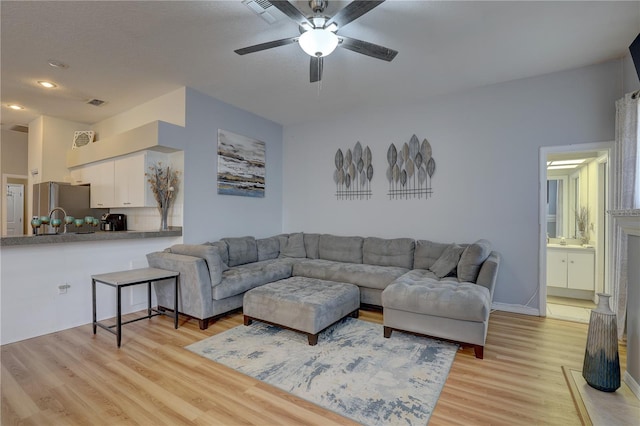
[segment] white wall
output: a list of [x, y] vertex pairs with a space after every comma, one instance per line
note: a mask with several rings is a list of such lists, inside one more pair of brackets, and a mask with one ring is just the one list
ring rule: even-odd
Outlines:
[[94, 124], [92, 128], [96, 132], [96, 140], [107, 138], [148, 123], [154, 121], [159, 120], [181, 126], [185, 126], [185, 107], [186, 87], [168, 93], [137, 106], [129, 110]]
[[[334, 119], [284, 127], [283, 190], [283, 230], [386, 237], [410, 237], [445, 242], [472, 242], [479, 238], [488, 238], [503, 256], [494, 301], [502, 303], [538, 308], [538, 160], [540, 147], [607, 141], [614, 139], [615, 100], [621, 96], [621, 60], [603, 64], [510, 82], [432, 99], [416, 105], [404, 105], [384, 110], [360, 109]], [[427, 138], [432, 146], [436, 167], [432, 186], [434, 193], [431, 199], [389, 200], [387, 196], [386, 153], [390, 143], [403, 144], [415, 133], [420, 140]], [[372, 182], [373, 198], [366, 201], [336, 201], [333, 177], [335, 151], [352, 147], [358, 140], [373, 150], [374, 177]]]
[[4, 174], [27, 175], [27, 169], [28, 135], [25, 133], [6, 130], [2, 129], [0, 139], [0, 173]]
[[[86, 324], [92, 322], [91, 275], [143, 267], [147, 266], [146, 253], [161, 250], [182, 240], [178, 238], [149, 238], [138, 240], [121, 240], [2, 247], [1, 287], [0, 298], [0, 344], [5, 344]], [[124, 313], [134, 312], [146, 308], [146, 286], [136, 286], [123, 290], [122, 309]], [[105, 285], [98, 285], [98, 319], [115, 317], [115, 290]], [[71, 285], [65, 294], [58, 294], [58, 285]], [[107, 334], [115, 346], [115, 337], [103, 330], [97, 332]], [[123, 329], [124, 340], [127, 334], [125, 325]], [[91, 334], [87, 334], [87, 339], [91, 339]]]

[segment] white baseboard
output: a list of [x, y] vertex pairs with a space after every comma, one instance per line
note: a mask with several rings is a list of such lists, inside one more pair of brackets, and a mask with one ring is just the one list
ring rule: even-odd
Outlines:
[[540, 310], [537, 308], [532, 308], [527, 306], [521, 305], [509, 304], [497, 302], [492, 302], [492, 310], [496, 310], [527, 315], [534, 316], [540, 316]]
[[640, 400], [640, 386], [628, 372], [629, 371], [625, 371], [623, 378], [624, 381], [637, 398]]

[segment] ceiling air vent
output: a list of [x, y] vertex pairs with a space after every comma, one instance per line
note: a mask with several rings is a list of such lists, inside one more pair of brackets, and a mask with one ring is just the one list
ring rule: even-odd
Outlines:
[[242, 3], [246, 5], [249, 9], [255, 13], [268, 23], [271, 24], [281, 19], [284, 15], [267, 0], [243, 0]]
[[27, 125], [13, 125], [10, 129], [10, 130], [18, 132], [27, 133], [29, 129]]
[[106, 102], [104, 101], [99, 99], [95, 99], [95, 98], [88, 101], [87, 104], [95, 106], [100, 106], [104, 104]]

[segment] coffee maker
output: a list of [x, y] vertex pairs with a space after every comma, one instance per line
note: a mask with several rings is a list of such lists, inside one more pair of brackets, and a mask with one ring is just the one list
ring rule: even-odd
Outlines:
[[100, 229], [103, 231], [127, 231], [127, 222], [125, 214], [110, 213], [106, 213], [102, 215], [100, 222]]

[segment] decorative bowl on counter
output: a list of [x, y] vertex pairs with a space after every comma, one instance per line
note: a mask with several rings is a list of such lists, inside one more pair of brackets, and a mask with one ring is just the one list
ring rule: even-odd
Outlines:
[[86, 220], [82, 219], [79, 218], [74, 220], [74, 223], [76, 227], [82, 227], [84, 225], [85, 221]]
[[71, 216], [65, 216], [64, 219], [64, 223], [68, 225], [73, 224], [75, 220], [75, 218]]
[[42, 224], [46, 225], [50, 223], [50, 217], [48, 216], [42, 216], [38, 219], [40, 219], [41, 223]]

